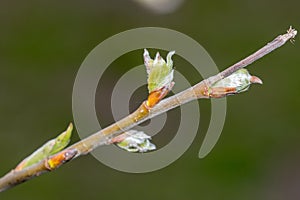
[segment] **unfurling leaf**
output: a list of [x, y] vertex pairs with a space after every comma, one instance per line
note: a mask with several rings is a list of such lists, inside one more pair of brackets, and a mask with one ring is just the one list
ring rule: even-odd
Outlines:
[[116, 137], [113, 142], [119, 147], [129, 152], [146, 152], [157, 149], [156, 148], [156, 146], [150, 142], [151, 139], [152, 138], [143, 132], [142, 131], [130, 130]]
[[42, 146], [26, 158], [17, 166], [15, 170], [21, 170], [27, 167], [39, 162], [44, 159], [60, 151], [66, 147], [70, 141], [71, 136], [73, 128], [73, 124], [71, 122], [70, 124], [65, 132], [61, 133], [60, 135], [53, 139], [47, 142]]
[[257, 83], [262, 84], [262, 81], [258, 77], [250, 75], [247, 69], [240, 69], [229, 76], [215, 83], [208, 89], [207, 94], [209, 96], [214, 98], [218, 98], [233, 94], [241, 93], [242, 92], [247, 91], [252, 83]]
[[252, 76], [249, 73], [247, 69], [240, 69], [229, 76], [213, 84], [211, 88], [222, 87], [232, 87], [236, 88], [236, 93], [238, 93], [243, 92], [248, 90], [251, 83], [258, 83], [262, 84], [262, 82], [258, 77]]
[[63, 149], [69, 144], [73, 128], [73, 124], [71, 123], [70, 123], [66, 131], [62, 133], [57, 137], [53, 140], [55, 141], [54, 145], [49, 153], [51, 155], [52, 155], [62, 150]]
[[166, 57], [167, 62], [162, 58], [158, 52], [157, 53], [154, 60], [149, 56], [149, 52], [145, 49], [144, 50], [144, 63], [146, 67], [148, 76], [148, 81], [147, 79], [148, 85], [148, 89], [149, 93], [159, 90], [165, 87], [166, 88], [170, 89], [173, 85], [172, 80], [173, 82], [173, 76], [174, 72], [173, 67], [173, 62], [171, 57], [175, 54], [175, 50], [168, 53], [167, 58]]

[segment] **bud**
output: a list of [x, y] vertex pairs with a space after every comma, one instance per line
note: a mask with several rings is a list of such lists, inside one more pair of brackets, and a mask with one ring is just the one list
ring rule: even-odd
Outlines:
[[112, 142], [113, 142], [119, 147], [129, 152], [145, 152], [149, 151], [157, 149], [156, 148], [156, 146], [150, 142], [151, 139], [152, 138], [143, 132], [142, 131], [130, 130], [120, 135], [115, 138], [113, 138]]
[[213, 84], [210, 88], [212, 94], [217, 88], [218, 92], [220, 92], [222, 87], [225, 93], [227, 91], [231, 91], [228, 93], [223, 95], [240, 93], [248, 90], [251, 84], [253, 83], [257, 83], [262, 84], [262, 81], [258, 77], [250, 75], [248, 71], [248, 70], [243, 68], [235, 72], [229, 76]]

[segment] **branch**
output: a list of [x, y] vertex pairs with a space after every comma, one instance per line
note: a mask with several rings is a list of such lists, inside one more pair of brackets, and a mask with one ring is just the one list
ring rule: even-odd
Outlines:
[[[174, 85], [170, 82], [167, 88], [164, 87], [158, 90], [153, 91], [148, 95], [148, 100], [144, 101], [136, 111], [117, 122], [105, 128], [78, 142], [63, 150], [32, 165], [25, 168], [12, 170], [0, 179], [0, 192], [17, 185], [41, 174], [47, 172], [52, 171], [67, 162], [79, 156], [87, 154], [96, 148], [102, 145], [111, 144], [112, 139], [135, 126], [162, 113], [196, 99], [209, 98], [218, 98], [233, 94], [240, 93], [234, 88], [223, 87], [213, 88], [214, 84], [232, 75], [239, 70], [245, 67], [274, 50], [280, 47], [288, 41], [293, 40], [297, 33], [298, 32], [290, 27], [286, 34], [280, 35], [272, 41], [254, 53], [242, 60], [226, 69], [218, 74], [200, 82], [192, 87], [185, 90], [164, 100], [160, 101]], [[257, 79], [251, 83], [260, 83], [260, 79]]]

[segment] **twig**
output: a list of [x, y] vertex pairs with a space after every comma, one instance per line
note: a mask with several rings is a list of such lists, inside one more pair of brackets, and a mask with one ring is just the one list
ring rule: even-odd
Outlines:
[[153, 107], [147, 106], [146, 101], [134, 112], [126, 117], [102, 130], [101, 130], [82, 140], [76, 143], [62, 151], [29, 167], [19, 170], [13, 170], [0, 179], [0, 192], [15, 186], [27, 180], [43, 173], [51, 171], [57, 168], [66, 162], [71, 160], [79, 156], [84, 155], [102, 145], [109, 144], [109, 141], [123, 132], [151, 118], [183, 104], [196, 99], [207, 98], [212, 98], [207, 92], [207, 89], [214, 83], [232, 74], [238, 70], [247, 66], [262, 57], [286, 43], [289, 40], [293, 40], [297, 33], [298, 32], [290, 27], [286, 34], [280, 35], [272, 41], [251, 55], [226, 69], [218, 74], [200, 82], [192, 87], [185, 90], [164, 100], [161, 101]]

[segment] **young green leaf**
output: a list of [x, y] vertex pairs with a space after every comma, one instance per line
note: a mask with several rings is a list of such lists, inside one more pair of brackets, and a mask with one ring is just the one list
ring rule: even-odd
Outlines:
[[53, 139], [47, 142], [42, 146], [26, 158], [16, 167], [16, 170], [21, 170], [27, 167], [39, 162], [44, 159], [60, 151], [66, 147], [70, 141], [71, 136], [73, 128], [73, 126], [71, 122], [70, 124], [65, 132], [61, 133], [60, 135]]
[[158, 52], [157, 53], [154, 60], [149, 56], [149, 52], [145, 49], [144, 50], [144, 55], [143, 53], [144, 59], [144, 63], [146, 67], [148, 76], [148, 81], [147, 79], [148, 85], [148, 89], [149, 93], [164, 88], [162, 87], [171, 88], [173, 85], [173, 76], [174, 72], [173, 67], [173, 62], [171, 57], [175, 54], [175, 50], [168, 53], [167, 58], [167, 62], [162, 58]]

